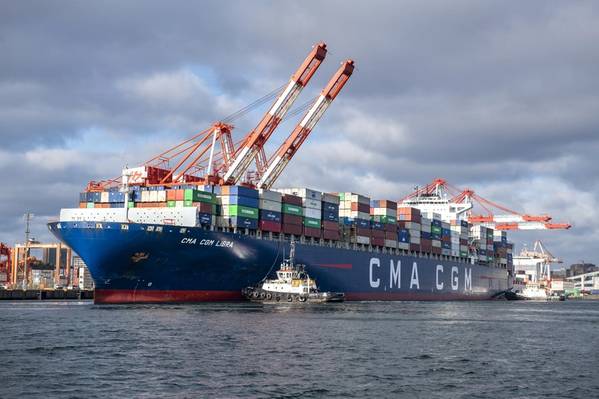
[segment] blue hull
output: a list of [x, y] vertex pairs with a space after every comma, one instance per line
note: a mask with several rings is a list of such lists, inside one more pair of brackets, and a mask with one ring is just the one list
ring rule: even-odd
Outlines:
[[[86, 263], [96, 283], [96, 303], [213, 301], [241, 299], [241, 289], [257, 283], [276, 269], [289, 250], [289, 243], [282, 241], [275, 241], [238, 234], [205, 230], [201, 228], [186, 228], [128, 223], [59, 222], [49, 224], [50, 231], [60, 240], [72, 248]], [[296, 243], [296, 262], [305, 264], [310, 275], [315, 278], [320, 290], [345, 292], [347, 300], [474, 300], [489, 299], [495, 294], [508, 288], [507, 270], [444, 259], [432, 259], [396, 253], [392, 254]]]

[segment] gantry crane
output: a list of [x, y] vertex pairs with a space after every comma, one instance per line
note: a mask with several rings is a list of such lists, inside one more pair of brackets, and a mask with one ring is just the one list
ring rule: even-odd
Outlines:
[[[87, 191], [102, 191], [109, 187], [121, 186], [124, 192], [129, 185], [135, 184], [169, 186], [187, 183], [231, 185], [241, 183], [254, 186], [258, 183], [270, 187], [280, 174], [348, 80], [355, 68], [352, 60], [345, 61], [319, 96], [291, 110], [293, 104], [325, 58], [327, 51], [325, 43], [317, 43], [293, 75], [288, 83], [276, 89], [204, 130], [152, 158], [139, 167], [123, 169], [122, 175], [116, 178], [97, 182], [93, 181], [88, 184]], [[266, 156], [264, 146], [282, 120], [299, 114], [308, 110], [289, 137], [269, 160]], [[238, 141], [232, 139], [232, 122], [256, 108], [273, 100], [273, 104], [255, 128]], [[246, 170], [255, 159], [257, 171], [254, 173]], [[255, 176], [246, 181], [241, 182], [242, 176]]]
[[258, 187], [267, 189], [271, 188], [286, 166], [298, 150], [309, 135], [314, 127], [339, 93], [350, 77], [354, 69], [354, 60], [346, 60], [337, 71], [325, 87], [317, 100], [314, 104], [307, 112], [283, 144], [278, 149], [268, 167], [261, 177], [257, 185]]
[[[399, 201], [409, 206], [435, 209], [446, 208], [456, 219], [463, 215], [470, 223], [484, 225], [499, 230], [513, 230], [568, 229], [572, 226], [567, 223], [551, 223], [552, 217], [548, 215], [534, 215], [522, 214], [477, 195], [472, 189], [461, 190], [451, 185], [445, 179], [437, 178], [425, 186], [417, 189], [413, 192]], [[473, 212], [474, 205], [478, 205], [486, 214]], [[492, 212], [498, 209], [500, 213]]]
[[289, 83], [285, 89], [262, 119], [255, 129], [249, 134], [243, 143], [239, 152], [236, 156], [231, 165], [225, 172], [223, 179], [226, 184], [236, 184], [247, 170], [252, 160], [256, 159], [257, 170], [260, 174], [264, 172], [267, 161], [264, 151], [264, 146], [285, 115], [325, 58], [327, 52], [325, 43], [317, 43], [305, 60], [292, 76]]

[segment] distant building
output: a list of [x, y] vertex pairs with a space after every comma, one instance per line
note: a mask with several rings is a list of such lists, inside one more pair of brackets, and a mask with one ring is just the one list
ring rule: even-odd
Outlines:
[[567, 280], [573, 282], [576, 289], [582, 292], [592, 293], [595, 294], [595, 293], [599, 294], [599, 271], [592, 271], [592, 272], [581, 274], [574, 276], [568, 277]]
[[585, 274], [597, 271], [599, 271], [599, 268], [593, 264], [589, 263], [580, 263], [578, 264], [572, 264], [566, 273], [566, 276], [569, 277]]
[[78, 285], [80, 289], [85, 290], [90, 290], [94, 289], [94, 282], [90, 273], [87, 267], [83, 261], [79, 256], [73, 256], [73, 268], [78, 271]]

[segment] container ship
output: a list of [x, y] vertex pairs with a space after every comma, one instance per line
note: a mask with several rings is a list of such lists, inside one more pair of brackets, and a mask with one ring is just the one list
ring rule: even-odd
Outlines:
[[[346, 300], [486, 300], [508, 288], [511, 249], [504, 232], [468, 223], [445, 202], [446, 213], [430, 207], [430, 198], [408, 202], [376, 200], [355, 192], [332, 193], [306, 188], [274, 188], [277, 179], [350, 77], [354, 68], [353, 60], [344, 61], [319, 96], [298, 109], [307, 111], [285, 141], [269, 159], [263, 147], [281, 121], [298, 110], [287, 112], [326, 56], [326, 45], [318, 42], [285, 86], [254, 103], [258, 104], [272, 98], [274, 102], [257, 126], [236, 144], [232, 140], [230, 119], [220, 122], [138, 167], [124, 169], [118, 179], [90, 183], [80, 195], [78, 207], [61, 209], [59, 220], [48, 224], [48, 228], [57, 238], [71, 247], [85, 262], [95, 280], [95, 303], [185, 302], [242, 300], [242, 289], [256, 284], [273, 273], [289, 251], [290, 243], [295, 242], [295, 258], [317, 282], [321, 291], [344, 292]], [[256, 171], [247, 172], [255, 161]]]

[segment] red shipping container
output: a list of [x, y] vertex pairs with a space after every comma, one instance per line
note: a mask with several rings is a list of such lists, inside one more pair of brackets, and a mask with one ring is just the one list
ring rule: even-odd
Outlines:
[[418, 252], [421, 251], [420, 245], [418, 244], [410, 244], [410, 251], [414, 251]]
[[87, 203], [85, 202], [80, 202], [79, 204], [79, 208], [87, 208]]
[[320, 238], [321, 236], [321, 230], [317, 228], [304, 227], [304, 235], [308, 237]]
[[198, 202], [194, 202], [193, 205], [197, 207], [200, 213], [208, 213], [212, 214], [212, 204], [210, 203]]
[[397, 241], [398, 238], [397, 233], [398, 232], [385, 232], [385, 239], [388, 240], [392, 240]]
[[338, 222], [326, 221], [322, 221], [322, 226], [323, 230], [339, 230], [339, 226]]
[[184, 194], [185, 190], [181, 189], [177, 189], [179, 190], [175, 190], [175, 200], [178, 201], [183, 201], [184, 199]]
[[330, 240], [334, 240], [338, 241], [340, 238], [340, 232], [337, 230], [323, 230], [323, 238], [326, 239]]
[[397, 209], [397, 203], [393, 201], [387, 200], [381, 200], [380, 199], [379, 204], [381, 208], [392, 209]]
[[398, 225], [394, 224], [386, 223], [388, 224], [384, 224], [384, 228], [386, 232], [397, 233], [397, 226]]
[[282, 227], [280, 223], [272, 221], [262, 220], [259, 223], [259, 229], [263, 231], [280, 233], [282, 229]]
[[298, 236], [302, 234], [302, 227], [301, 225], [289, 224], [283, 224], [282, 227], [282, 232], [286, 234], [291, 234], [298, 235]]
[[297, 225], [301, 226], [303, 223], [302, 216], [296, 215], [292, 215], [283, 213], [282, 216], [282, 220], [283, 224], [293, 225]]
[[286, 194], [282, 196], [282, 202], [285, 203], [294, 205], [298, 206], [302, 206], [303, 205], [302, 200], [302, 198], [298, 196], [287, 194]]
[[368, 228], [356, 228], [355, 231], [356, 231], [356, 235], [361, 236], [367, 237], [371, 237], [371, 230]]
[[401, 206], [397, 208], [398, 214], [399, 215], [406, 215], [410, 216], [419, 217], [421, 216], [420, 210], [417, 208]]
[[384, 238], [377, 238], [373, 237], [372, 239], [371, 237], [371, 245], [376, 246], [384, 246]]
[[370, 214], [370, 206], [367, 204], [365, 204], [353, 202], [351, 204], [351, 210], [354, 211], [362, 212]]
[[461, 245], [468, 245], [468, 240], [466, 239], [461, 239], [459, 240], [460, 244]]
[[371, 230], [371, 237], [374, 238], [379, 238], [384, 240], [385, 238], [385, 232], [381, 230], [373, 230], [375, 229]]
[[175, 201], [176, 199], [176, 190], [175, 190], [169, 189], [171, 190], [166, 190], [166, 197], [167, 201]]

